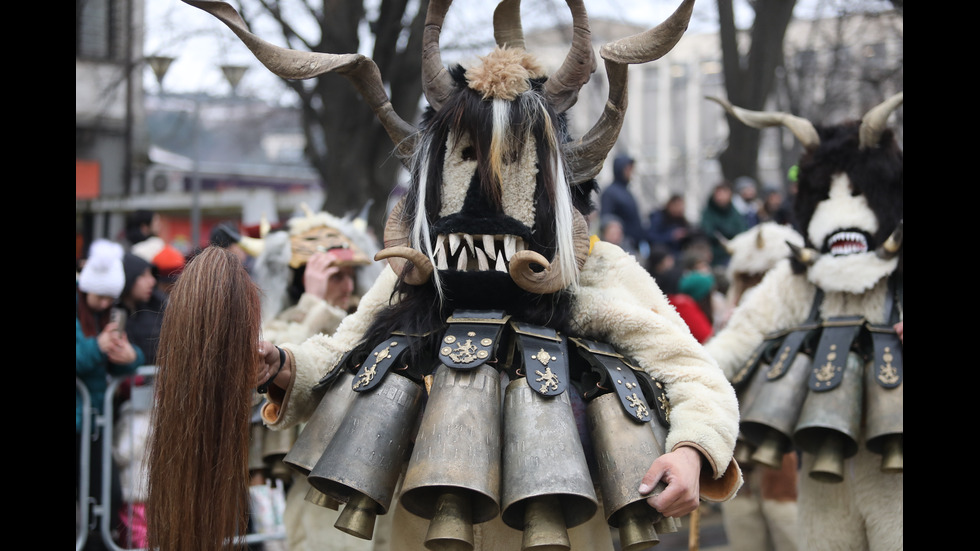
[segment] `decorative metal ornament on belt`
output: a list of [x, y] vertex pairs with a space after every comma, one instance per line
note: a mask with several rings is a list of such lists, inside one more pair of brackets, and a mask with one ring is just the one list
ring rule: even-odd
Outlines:
[[802, 326], [768, 337], [733, 378], [742, 406], [740, 433], [741, 460], [753, 461], [778, 470], [784, 455], [795, 447], [815, 455], [815, 462], [808, 475], [817, 480], [834, 483], [843, 480], [844, 460], [855, 455], [861, 442], [871, 451], [882, 456], [881, 471], [892, 473], [903, 473], [903, 349], [892, 326], [902, 301], [893, 278], [888, 307], [891, 323], [874, 326], [858, 315], [819, 320], [820, 292], [815, 298], [810, 317]]
[[[446, 328], [425, 370], [410, 369], [402, 359], [416, 337], [397, 332], [379, 344], [361, 365], [347, 366], [321, 381], [324, 397], [284, 462], [306, 476], [313, 489], [307, 500], [343, 511], [335, 526], [348, 534], [371, 540], [376, 516], [387, 513], [407, 457], [399, 499], [407, 511], [430, 521], [425, 545], [431, 549], [472, 549], [472, 526], [500, 516], [505, 524], [523, 532], [523, 549], [569, 549], [567, 530], [596, 515], [599, 506], [589, 464], [594, 464], [608, 524], [619, 529], [624, 549], [642, 548], [659, 542], [659, 534], [678, 530], [673, 519], [663, 517], [648, 505], [636, 489], [652, 460], [662, 454], [670, 410], [663, 387], [607, 344], [563, 336], [552, 329], [521, 323], [498, 311], [460, 311], [447, 320]], [[572, 401], [584, 402], [588, 431], [584, 444], [573, 411]]]

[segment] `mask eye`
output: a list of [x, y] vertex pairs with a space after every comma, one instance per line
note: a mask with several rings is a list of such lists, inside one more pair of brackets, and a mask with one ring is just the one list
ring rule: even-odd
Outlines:
[[462, 150], [461, 155], [463, 161], [476, 161], [476, 155], [475, 148], [471, 146], [467, 146]]

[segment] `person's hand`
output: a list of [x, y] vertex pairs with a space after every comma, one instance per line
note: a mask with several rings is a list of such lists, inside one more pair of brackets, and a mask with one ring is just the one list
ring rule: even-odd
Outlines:
[[109, 337], [109, 344], [105, 352], [110, 362], [117, 365], [127, 365], [133, 363], [137, 358], [137, 352], [124, 333], [119, 333], [117, 330], [108, 331]]
[[900, 321], [893, 326], [901, 342], [903, 343], [903, 321]]
[[330, 277], [340, 270], [336, 265], [337, 257], [333, 253], [329, 252], [315, 252], [308, 260], [304, 272], [303, 282], [304, 284], [304, 291], [322, 299], [326, 299]]
[[269, 380], [274, 377], [271, 383], [283, 389], [287, 388], [290, 378], [290, 373], [291, 367], [288, 354], [283, 355], [281, 367], [279, 349], [270, 342], [266, 341], [259, 342], [258, 352], [260, 357], [256, 367], [254, 386], [258, 387]]
[[[643, 478], [639, 490], [641, 495], [649, 495], [646, 502], [666, 517], [679, 518], [692, 512], [699, 507], [701, 459], [700, 453], [692, 447], [681, 447], [676, 450], [658, 457], [653, 463]], [[660, 493], [652, 493], [659, 483], [667, 485]]]
[[119, 334], [117, 330], [117, 322], [109, 322], [97, 336], [97, 343], [100, 350], [104, 354], [108, 354], [113, 345], [115, 336]]

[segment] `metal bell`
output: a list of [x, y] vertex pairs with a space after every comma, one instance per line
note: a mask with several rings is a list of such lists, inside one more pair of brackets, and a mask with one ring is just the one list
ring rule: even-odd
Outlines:
[[434, 374], [425, 409], [402, 485], [399, 501], [407, 511], [430, 521], [426, 544], [429, 549], [473, 549], [473, 525], [491, 520], [499, 514], [501, 464], [501, 408], [500, 373], [490, 365], [484, 364], [472, 370], [457, 370], [441, 364]]
[[410, 445], [421, 402], [422, 386], [399, 374], [385, 377], [382, 384], [368, 391], [357, 393], [335, 434], [307, 478], [311, 486], [346, 505], [334, 526], [346, 533], [364, 539], [372, 539], [376, 515], [387, 513]]
[[523, 550], [569, 550], [567, 529], [588, 521], [598, 509], [598, 503], [567, 391], [556, 396], [545, 397], [534, 391], [523, 376], [511, 381], [505, 389], [503, 413], [504, 440], [503, 451], [503, 509], [501, 515], [503, 522], [512, 528], [523, 531]]
[[283, 460], [287, 465], [301, 474], [308, 475], [325, 450], [328, 444], [337, 430], [355, 396], [352, 386], [353, 375], [345, 369], [324, 394], [316, 408]]
[[304, 499], [306, 501], [318, 506], [335, 510], [339, 510], [340, 502], [329, 496], [310, 486]]
[[[655, 459], [663, 454], [663, 449], [654, 430], [647, 423], [639, 423], [626, 416], [616, 393], [606, 393], [591, 400], [587, 407], [587, 417], [590, 434], [594, 444], [603, 505], [609, 525], [619, 530], [620, 543], [624, 551], [634, 551], [656, 545], [660, 540], [656, 526], [664, 520], [664, 516], [646, 503], [647, 496], [641, 495], [638, 490], [641, 481]], [[660, 482], [652, 493], [657, 494], [666, 487]], [[668, 530], [673, 526], [668, 523], [662, 523]], [[655, 417], [650, 423], [659, 423]]]
[[851, 457], [857, 453], [862, 416], [864, 382], [863, 378], [864, 362], [856, 352], [848, 351], [841, 382], [837, 388], [825, 391], [810, 391], [807, 395], [793, 437], [795, 443], [802, 451], [816, 455], [809, 476], [817, 480], [828, 482], [839, 482], [843, 479], [845, 459]]
[[903, 472], [903, 382], [892, 388], [886, 388], [876, 382], [874, 364], [869, 362], [865, 369], [865, 425], [866, 445], [869, 450], [882, 456], [881, 470], [885, 472], [896, 473]]
[[770, 380], [771, 365], [760, 365], [751, 383], [755, 393], [751, 402], [741, 410], [740, 432], [754, 447], [751, 457], [752, 461], [776, 469], [781, 468], [783, 455], [792, 449], [792, 438], [807, 392], [807, 381], [812, 365], [811, 357], [802, 353], [797, 353], [786, 372], [777, 378]]
[[296, 439], [297, 433], [297, 429], [293, 426], [292, 428], [281, 430], [266, 430], [264, 435], [263, 444], [263, 459], [267, 466], [270, 476], [275, 479], [282, 480], [290, 480], [292, 472], [282, 461], [292, 446]]
[[267, 466], [264, 460], [263, 453], [263, 449], [264, 433], [269, 430], [261, 423], [252, 423], [250, 426], [250, 435], [248, 455], [248, 460], [249, 472], [253, 474], [259, 472], [265, 474], [267, 471]]

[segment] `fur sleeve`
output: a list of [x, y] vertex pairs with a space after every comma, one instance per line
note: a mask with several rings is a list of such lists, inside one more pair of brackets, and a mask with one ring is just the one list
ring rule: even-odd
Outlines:
[[719, 497], [726, 500], [741, 484], [740, 472], [732, 457], [738, 431], [739, 415], [735, 392], [715, 363], [693, 336], [647, 271], [633, 258], [617, 247], [597, 242], [582, 272], [575, 302], [575, 318], [584, 334], [609, 342], [631, 357], [652, 376], [665, 385], [670, 405], [670, 429], [665, 448], [671, 450], [680, 445], [690, 445], [701, 451], [710, 465], [711, 479], [726, 478], [729, 486]]
[[277, 430], [290, 427], [308, 419], [317, 405], [317, 395], [312, 392], [312, 388], [322, 377], [336, 366], [345, 354], [359, 342], [377, 313], [389, 304], [394, 286], [397, 279], [393, 271], [386, 268], [379, 277], [373, 287], [362, 297], [357, 311], [344, 319], [332, 335], [318, 334], [299, 344], [288, 344], [281, 346], [290, 353], [293, 360], [293, 378], [280, 405], [268, 401], [263, 411], [263, 418], [267, 425]]
[[746, 359], [768, 334], [793, 327], [806, 320], [815, 294], [814, 287], [802, 276], [793, 274], [788, 260], [781, 262], [768, 272], [760, 283], [748, 294], [733, 312], [725, 328], [716, 334], [706, 345], [706, 349], [722, 369], [727, 379], [731, 378]]
[[347, 311], [336, 307], [319, 297], [304, 292], [296, 305], [285, 310], [275, 317], [263, 324], [263, 339], [278, 345], [285, 343], [300, 343], [313, 336], [320, 333], [327, 334], [333, 333], [341, 322], [347, 315]]

